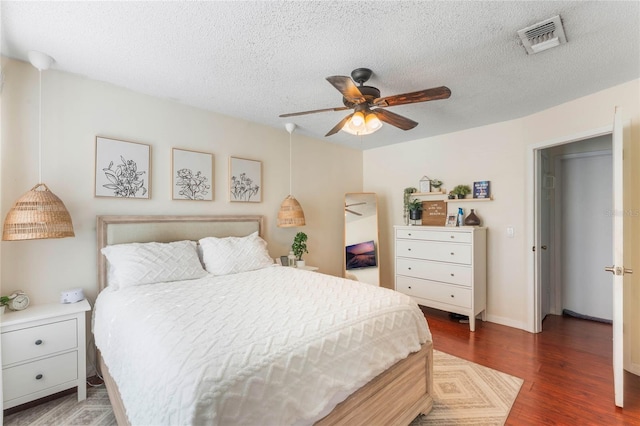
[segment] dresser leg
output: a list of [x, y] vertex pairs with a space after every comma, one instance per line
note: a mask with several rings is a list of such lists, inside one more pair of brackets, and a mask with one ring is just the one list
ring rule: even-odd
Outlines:
[[474, 332], [475, 330], [475, 325], [476, 319], [474, 315], [472, 314], [473, 315], [469, 315], [469, 321], [470, 331]]

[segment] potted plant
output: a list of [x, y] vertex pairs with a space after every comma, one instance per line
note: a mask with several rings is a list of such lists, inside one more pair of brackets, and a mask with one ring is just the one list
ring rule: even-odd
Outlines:
[[431, 182], [431, 186], [437, 190], [439, 190], [443, 184], [443, 183], [441, 180], [437, 179], [432, 179]]
[[0, 299], [0, 314], [3, 314], [10, 301], [9, 297], [7, 296], [1, 296]]
[[467, 185], [457, 185], [452, 191], [456, 196], [457, 194], [457, 198], [462, 199], [468, 194], [471, 193], [471, 188]]
[[422, 217], [422, 201], [418, 199], [413, 199], [408, 203], [409, 216], [411, 220], [420, 220]]
[[452, 189], [452, 191], [449, 191], [448, 195], [448, 199], [454, 199], [456, 198], [456, 194], [455, 194]]
[[308, 238], [304, 232], [299, 232], [295, 235], [293, 243], [291, 247], [294, 254], [297, 260], [297, 266], [305, 266], [305, 262], [301, 259], [304, 253], [308, 253], [307, 246], [306, 242]]
[[411, 195], [417, 191], [418, 190], [414, 187], [408, 187], [404, 189], [403, 200], [403, 204], [404, 208], [403, 213], [403, 217], [405, 220], [405, 225], [408, 225], [409, 221], [409, 204], [411, 201]]

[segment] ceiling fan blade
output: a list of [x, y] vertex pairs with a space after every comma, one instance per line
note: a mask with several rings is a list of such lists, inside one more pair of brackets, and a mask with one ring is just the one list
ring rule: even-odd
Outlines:
[[349, 209], [345, 209], [346, 212], [359, 216], [361, 216], [364, 214], [360, 213], [359, 213]]
[[389, 111], [384, 109], [376, 109], [372, 111], [380, 120], [406, 131], [412, 129], [418, 125], [418, 123], [412, 120], [398, 114]]
[[350, 77], [344, 76], [331, 76], [326, 78], [336, 89], [340, 91], [346, 100], [353, 103], [358, 104], [365, 102], [366, 100], [358, 88]]
[[385, 107], [429, 101], [433, 100], [446, 99], [450, 97], [451, 93], [450, 89], [444, 86], [434, 88], [408, 93], [390, 96], [376, 99], [373, 103], [376, 106]]
[[341, 130], [353, 114], [349, 114], [344, 118], [326, 134], [325, 137], [332, 135], [336, 133]]
[[310, 114], [321, 112], [334, 111], [341, 111], [350, 109], [351, 108], [345, 106], [343, 107], [328, 108], [322, 109], [314, 110], [299, 112], [283, 114], [282, 114], [278, 116], [282, 118], [296, 116]]

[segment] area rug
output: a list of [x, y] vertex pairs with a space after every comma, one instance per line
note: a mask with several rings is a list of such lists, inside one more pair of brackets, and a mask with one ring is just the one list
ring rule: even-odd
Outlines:
[[[503, 425], [516, 398], [523, 380], [495, 370], [434, 350], [434, 405], [432, 411], [426, 416], [420, 416], [413, 421], [410, 426], [440, 425]], [[87, 399], [81, 403], [77, 402], [75, 393], [5, 417], [4, 426], [41, 425], [90, 425], [113, 426], [117, 424], [110, 405], [106, 389], [102, 387], [90, 387], [87, 392]]]
[[432, 411], [426, 416], [420, 416], [413, 421], [410, 426], [442, 425], [504, 425], [512, 406], [523, 383], [522, 379], [462, 359], [439, 351], [434, 351], [434, 376], [433, 393], [434, 403]]

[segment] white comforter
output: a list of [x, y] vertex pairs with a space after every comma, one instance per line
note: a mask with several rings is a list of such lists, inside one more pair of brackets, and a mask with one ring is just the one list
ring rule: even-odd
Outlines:
[[145, 285], [113, 291], [106, 289], [96, 300], [93, 325], [96, 343], [112, 376], [118, 385], [129, 418], [133, 425], [176, 425], [180, 424], [235, 425], [283, 425], [314, 422], [336, 405], [336, 396], [343, 398], [410, 353], [416, 351], [431, 337], [423, 314], [409, 297], [397, 292], [322, 274], [283, 267], [270, 267], [265, 269], [237, 274], [186, 281]]

